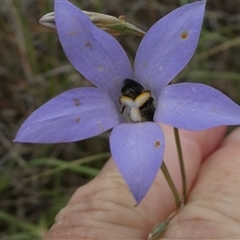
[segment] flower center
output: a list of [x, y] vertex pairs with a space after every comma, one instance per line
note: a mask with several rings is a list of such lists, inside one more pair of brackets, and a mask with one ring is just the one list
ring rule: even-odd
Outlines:
[[153, 121], [153, 117], [155, 110], [154, 98], [152, 96], [150, 91], [143, 88], [143, 86], [134, 80], [130, 79], [125, 79], [123, 82], [123, 86], [121, 90], [122, 95], [119, 100], [122, 109], [121, 113], [123, 113], [124, 117], [135, 123], [139, 122], [152, 121]]

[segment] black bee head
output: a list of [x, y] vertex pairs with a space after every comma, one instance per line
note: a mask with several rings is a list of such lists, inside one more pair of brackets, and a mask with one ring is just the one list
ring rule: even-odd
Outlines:
[[144, 89], [141, 84], [140, 84], [134, 80], [130, 79], [125, 79], [123, 82], [123, 88], [121, 89], [121, 93], [123, 96], [127, 96], [132, 98], [133, 99], [134, 99], [141, 94]]

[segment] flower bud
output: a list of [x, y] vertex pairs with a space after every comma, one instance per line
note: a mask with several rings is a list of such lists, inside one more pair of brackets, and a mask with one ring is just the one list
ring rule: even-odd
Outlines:
[[[83, 13], [84, 13], [89, 17], [93, 24], [115, 37], [125, 35], [133, 35], [141, 37], [145, 36], [145, 32], [131, 24], [125, 21], [125, 17], [122, 15], [117, 18], [113, 16], [108, 15], [94, 12], [83, 11]], [[55, 14], [54, 12], [50, 12], [42, 17], [39, 21], [40, 24], [45, 27], [51, 30], [56, 31]]]

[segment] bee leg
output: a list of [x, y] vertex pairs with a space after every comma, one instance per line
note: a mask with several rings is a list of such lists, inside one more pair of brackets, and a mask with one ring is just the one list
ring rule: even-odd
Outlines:
[[122, 108], [121, 115], [124, 111], [126, 106], [125, 106]]

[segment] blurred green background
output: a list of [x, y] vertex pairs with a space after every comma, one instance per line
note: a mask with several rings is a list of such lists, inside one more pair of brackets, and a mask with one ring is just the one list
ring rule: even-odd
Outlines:
[[[47, 145], [33, 144], [21, 144], [12, 142], [17, 131], [23, 121], [38, 107], [51, 98], [64, 91], [72, 88], [91, 85], [69, 63], [59, 43], [57, 34], [41, 27], [37, 21], [45, 14], [53, 11], [53, 1], [2, 0], [0, 7], [0, 239], [41, 239], [49, 227], [53, 224], [55, 215], [65, 204], [76, 188], [84, 184], [94, 177], [102, 167], [109, 156], [108, 133], [83, 141], [75, 143]], [[223, 92], [240, 105], [240, 0], [208, 0], [203, 29], [196, 53], [188, 66], [175, 80], [180, 81], [202, 82], [212, 86]], [[115, 16], [125, 15], [127, 21], [146, 31], [159, 19], [175, 8], [189, 2], [188, 0], [138, 0], [134, 1], [112, 0], [75, 0], [74, 3], [85, 10], [99, 12]], [[123, 36], [118, 38], [132, 62], [141, 38], [132, 36]]]

